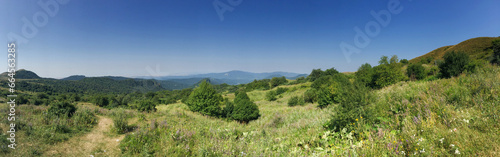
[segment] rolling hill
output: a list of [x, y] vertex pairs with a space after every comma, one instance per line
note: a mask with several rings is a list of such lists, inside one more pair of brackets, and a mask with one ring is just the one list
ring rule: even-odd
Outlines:
[[444, 46], [434, 50], [428, 53], [410, 60], [409, 62], [412, 63], [417, 63], [421, 61], [421, 60], [425, 58], [431, 57], [434, 59], [432, 60], [442, 59], [445, 53], [453, 51], [459, 51], [464, 52], [469, 55], [470, 55], [471, 59], [489, 60], [489, 57], [493, 54], [493, 50], [491, 49], [492, 45], [492, 41], [496, 39], [500, 39], [500, 37], [479, 37], [477, 38], [473, 38], [462, 42], [456, 45]]

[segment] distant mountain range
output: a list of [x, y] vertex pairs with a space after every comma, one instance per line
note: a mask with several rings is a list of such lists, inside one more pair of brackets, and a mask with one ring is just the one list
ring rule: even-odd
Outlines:
[[[113, 80], [120, 81], [130, 79], [138, 81], [145, 80], [153, 80], [159, 83], [162, 88], [170, 90], [189, 88], [193, 87], [200, 83], [202, 80], [206, 80], [215, 85], [225, 83], [231, 85], [245, 84], [254, 81], [252, 80], [270, 79], [274, 77], [280, 77], [284, 76], [288, 79], [295, 79], [302, 76], [306, 77], [308, 74], [303, 74], [284, 72], [255, 73], [248, 72], [242, 71], [228, 71], [230, 72], [216, 73], [201, 74], [182, 76], [174, 76], [152, 77], [145, 76], [141, 77], [132, 78], [116, 76], [89, 77], [82, 75], [73, 75], [65, 78], [59, 79], [66, 81], [78, 81], [86, 79], [99, 78], [109, 78]], [[35, 79], [41, 77], [30, 71], [24, 70], [22, 71], [18, 71], [15, 78], [22, 79]], [[7, 72], [1, 75], [7, 76]], [[30, 76], [28, 77], [19, 77], [22, 76]]]

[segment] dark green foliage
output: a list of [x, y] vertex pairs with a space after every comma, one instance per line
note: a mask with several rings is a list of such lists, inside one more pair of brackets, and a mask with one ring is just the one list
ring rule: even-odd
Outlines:
[[129, 128], [127, 119], [123, 112], [119, 112], [113, 119], [114, 128], [116, 132], [116, 133], [121, 134], [128, 132]]
[[255, 103], [251, 102], [245, 92], [239, 92], [235, 99], [235, 103], [233, 112], [232, 113], [232, 117], [233, 119], [243, 123], [248, 123], [249, 121], [259, 119], [260, 115], [258, 107]]
[[225, 107], [223, 108], [222, 115], [226, 118], [232, 119], [232, 115], [234, 110], [234, 103], [226, 100], [225, 103]]
[[288, 82], [286, 78], [284, 76], [282, 77], [273, 77], [270, 82], [271, 88], [277, 87], [277, 86], [285, 84]]
[[335, 69], [335, 68], [332, 68], [325, 70], [326, 71], [322, 74], [324, 75], [328, 75], [332, 76], [339, 73], [340, 72]]
[[432, 62], [433, 58], [434, 57], [429, 57], [431, 56], [424, 58], [421, 59], [420, 63], [423, 64], [428, 64]]
[[355, 72], [356, 81], [364, 84], [368, 86], [369, 85], [371, 84], [373, 75], [373, 70], [372, 66], [368, 63], [366, 63], [359, 67], [358, 69], [356, 73]]
[[141, 101], [140, 101], [137, 107], [138, 111], [147, 112], [155, 112], [156, 110], [156, 104], [151, 100], [143, 100]]
[[308, 89], [305, 93], [304, 92], [303, 98], [306, 103], [313, 103], [318, 101], [318, 95], [317, 97], [318, 93], [317, 90], [313, 88]]
[[345, 87], [350, 85], [352, 84], [349, 80], [345, 74], [343, 74], [339, 73], [339, 74], [333, 76], [326, 82], [324, 83], [328, 86], [324, 86], [319, 90], [318, 97], [318, 107], [323, 108], [335, 103], [339, 103], [342, 98], [342, 93], [345, 92]]
[[235, 97], [234, 102], [235, 104], [239, 104], [243, 101], [250, 101], [250, 99], [246, 93], [245, 91], [238, 91], [236, 92], [235, 93]]
[[97, 106], [101, 107], [105, 107], [109, 105], [109, 101], [107, 97], [105, 96], [99, 95], [94, 98], [94, 102]]
[[485, 61], [479, 60], [473, 60], [471, 61], [466, 65], [465, 69], [470, 73], [474, 73], [478, 70], [477, 69], [483, 68], [487, 63], [483, 62]]
[[299, 105], [301, 106], [305, 105], [304, 99], [300, 97], [296, 96], [294, 96], [289, 99], [287, 104], [289, 105], [287, 106], [295, 106]]
[[327, 86], [328, 86], [328, 82], [330, 82], [332, 76], [323, 76], [317, 79], [312, 83], [311, 87], [315, 89], [319, 89], [318, 90]]
[[453, 51], [451, 52], [447, 52], [443, 57], [444, 61], [445, 62], [439, 65], [439, 66], [442, 77], [447, 78], [454, 77], [452, 76], [457, 76], [463, 72], [466, 68], [466, 67], [469, 63], [469, 56], [466, 54], [462, 52], [457, 52]]
[[264, 79], [260, 80], [255, 80], [252, 82], [247, 84], [246, 87], [247, 91], [250, 91], [258, 89], [259, 90], [267, 90], [271, 88], [270, 85], [271, 80], [269, 79]]
[[308, 75], [307, 79], [312, 82], [314, 82], [314, 81], [322, 76], [323, 76], [323, 71], [320, 69], [313, 69], [311, 73], [309, 74], [311, 75]]
[[277, 100], [277, 94], [275, 90], [270, 90], [272, 91], [268, 91], [266, 94], [266, 100], [269, 101], [273, 101]]
[[400, 62], [400, 63], [405, 64], [405, 65], [409, 63], [410, 62], [406, 59], [402, 59]]
[[372, 79], [370, 85], [373, 88], [380, 88], [405, 80], [405, 76], [401, 69], [401, 65], [398, 61], [397, 56], [392, 56], [389, 62], [387, 56], [383, 56], [379, 62], [381, 64], [373, 68], [373, 72]]
[[373, 118], [371, 111], [367, 106], [371, 101], [371, 95], [367, 87], [358, 83], [353, 84], [348, 84], [341, 87], [342, 89], [338, 95], [337, 101], [339, 101], [339, 105], [336, 109], [336, 114], [334, 114], [332, 118], [326, 125], [327, 128], [336, 130], [337, 132], [343, 128], [347, 128], [349, 131], [354, 129], [354, 125], [349, 124], [356, 123], [356, 119], [360, 119], [360, 117], [364, 117], [365, 120], [369, 120]]
[[27, 104], [29, 103], [29, 99], [27, 94], [24, 94], [20, 95], [16, 98], [17, 104]]
[[70, 117], [75, 113], [76, 109], [74, 105], [67, 102], [60, 102], [53, 104], [48, 110], [48, 114], [50, 115], [54, 115], [60, 117]]
[[406, 73], [408, 77], [412, 80], [420, 80], [425, 78], [426, 77], [425, 68], [420, 64], [410, 64], [407, 68], [407, 69]]
[[493, 56], [492, 63], [500, 64], [500, 39], [498, 39], [493, 41], [492, 42], [492, 46], [493, 44], [492, 48], [494, 53], [493, 52]]
[[201, 114], [217, 117], [221, 115], [221, 103], [223, 100], [222, 96], [215, 91], [210, 84], [205, 81], [203, 81], [200, 85], [200, 86], [194, 89], [190, 95], [188, 101], [187, 99], [187, 104], [189, 107], [191, 111], [198, 112], [203, 113]]
[[276, 94], [279, 95], [280, 95], [288, 91], [288, 88], [284, 88], [280, 87], [276, 89]]

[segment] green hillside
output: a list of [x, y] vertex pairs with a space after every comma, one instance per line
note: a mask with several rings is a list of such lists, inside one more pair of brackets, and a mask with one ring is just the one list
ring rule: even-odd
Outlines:
[[430, 52], [426, 54], [415, 58], [410, 60], [409, 62], [412, 63], [417, 63], [421, 61], [423, 59], [430, 57], [434, 60], [438, 59], [442, 59], [445, 53], [453, 51], [459, 51], [464, 52], [469, 55], [470, 55], [471, 59], [475, 59], [488, 60], [489, 62], [490, 57], [493, 53], [493, 50], [491, 49], [492, 45], [492, 41], [496, 39], [500, 39], [500, 37], [477, 37], [479, 38], [475, 38], [464, 41], [456, 45], [453, 45], [441, 47]]

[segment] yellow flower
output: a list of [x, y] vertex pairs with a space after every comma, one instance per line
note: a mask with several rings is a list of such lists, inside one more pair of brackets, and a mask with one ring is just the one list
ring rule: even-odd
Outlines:
[[358, 121], [358, 119], [355, 120]]
[[360, 118], [362, 119], [364, 117], [361, 116]]

